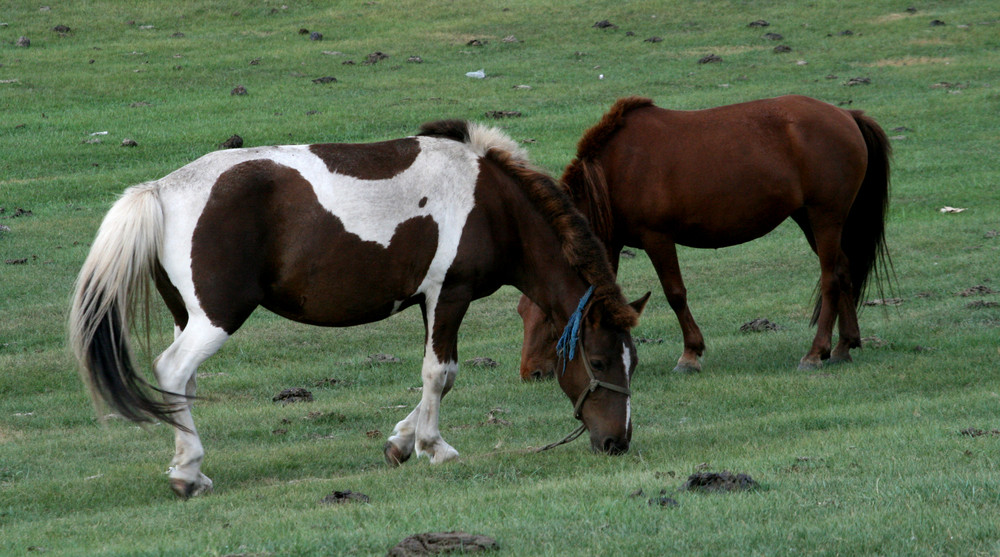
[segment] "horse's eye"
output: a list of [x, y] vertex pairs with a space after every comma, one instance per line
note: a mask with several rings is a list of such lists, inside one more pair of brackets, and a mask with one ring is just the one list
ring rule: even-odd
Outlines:
[[594, 359], [591, 359], [590, 362], [592, 368], [596, 371], [603, 371], [605, 367], [605, 365], [603, 361]]

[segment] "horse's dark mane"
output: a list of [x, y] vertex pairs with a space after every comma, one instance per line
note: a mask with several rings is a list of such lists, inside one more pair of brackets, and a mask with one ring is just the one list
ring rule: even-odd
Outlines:
[[641, 107], [653, 106], [653, 101], [648, 98], [634, 96], [618, 99], [597, 124], [588, 129], [577, 144], [577, 159], [591, 159], [597, 156], [600, 151], [610, 139], [624, 124], [624, 117], [631, 111]]
[[494, 163], [515, 180], [553, 228], [560, 240], [563, 254], [572, 267], [576, 269], [587, 282], [595, 287], [594, 298], [606, 311], [609, 322], [622, 329], [632, 328], [637, 324], [638, 315], [625, 299], [616, 282], [606, 251], [589, 226], [585, 217], [574, 207], [571, 199], [553, 178], [535, 168], [526, 160], [526, 156], [509, 137], [496, 129], [462, 120], [444, 120], [425, 123], [420, 126], [418, 135], [447, 138], [469, 144], [486, 158]]
[[418, 136], [429, 136], [446, 138], [461, 142], [468, 142], [470, 136], [468, 122], [464, 120], [453, 119], [423, 123], [419, 129]]
[[560, 238], [562, 250], [565, 258], [595, 289], [593, 297], [606, 311], [609, 322], [622, 329], [628, 329], [637, 325], [638, 315], [625, 299], [617, 283], [605, 249], [589, 226], [585, 218], [573, 205], [571, 200], [553, 178], [502, 150], [490, 149], [485, 157], [497, 164], [520, 184], [531, 202], [538, 208]]
[[620, 99], [613, 105], [597, 124], [588, 129], [578, 143], [576, 157], [566, 168], [561, 179], [563, 186], [587, 216], [596, 234], [606, 245], [610, 244], [613, 223], [607, 186], [603, 170], [594, 160], [613, 136], [624, 124], [624, 117], [631, 111], [638, 108], [653, 106], [653, 101], [647, 98], [634, 96]]

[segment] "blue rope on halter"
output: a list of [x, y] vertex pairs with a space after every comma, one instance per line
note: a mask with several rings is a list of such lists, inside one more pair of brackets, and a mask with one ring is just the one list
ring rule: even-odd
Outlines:
[[575, 357], [576, 348], [579, 343], [579, 334], [580, 328], [583, 318], [583, 312], [595, 289], [592, 284], [582, 297], [576, 309], [571, 315], [562, 335], [559, 340], [556, 347], [557, 355], [563, 358], [563, 368], [562, 373], [565, 374], [566, 363]]

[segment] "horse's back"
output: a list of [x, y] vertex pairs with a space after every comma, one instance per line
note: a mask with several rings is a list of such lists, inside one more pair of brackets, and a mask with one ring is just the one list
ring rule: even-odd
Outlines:
[[822, 202], [831, 195], [840, 195], [844, 184], [859, 184], [867, 157], [864, 142], [849, 112], [807, 97], [787, 96], [694, 111], [669, 110], [653, 106], [638, 108], [626, 114], [624, 124], [598, 158], [607, 178], [612, 205], [617, 209], [619, 224], [626, 227], [625, 235], [634, 239], [650, 229], [671, 235], [677, 243], [697, 247], [721, 247], [746, 242], [767, 233], [806, 203]]
[[381, 319], [411, 302], [428, 282], [440, 281], [455, 256], [464, 221], [473, 205], [477, 156], [458, 141], [424, 137], [369, 144], [334, 144], [268, 147], [211, 153], [159, 181], [166, 226], [162, 266], [189, 306], [196, 305], [228, 332], [234, 331], [258, 304], [297, 321], [327, 325], [348, 325]]

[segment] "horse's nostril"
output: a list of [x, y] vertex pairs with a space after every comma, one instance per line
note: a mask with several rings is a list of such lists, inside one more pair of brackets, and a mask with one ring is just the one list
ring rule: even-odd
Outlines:
[[545, 373], [541, 370], [539, 369], [535, 369], [537, 370], [532, 371], [530, 375], [532, 380], [536, 380], [537, 381], [541, 380], [545, 377]]

